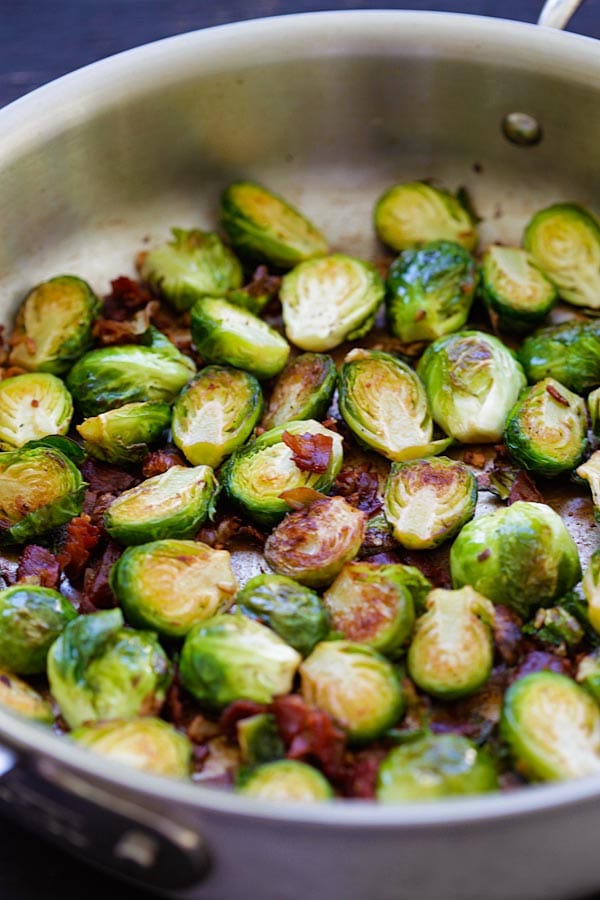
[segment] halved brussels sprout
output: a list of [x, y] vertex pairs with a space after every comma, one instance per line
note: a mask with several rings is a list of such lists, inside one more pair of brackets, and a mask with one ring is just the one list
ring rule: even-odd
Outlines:
[[498, 775], [493, 761], [489, 755], [464, 736], [453, 734], [430, 734], [419, 739], [394, 748], [381, 764], [378, 773], [376, 793], [378, 801], [385, 803], [398, 803], [435, 800], [442, 797], [477, 794], [498, 790]]
[[318, 499], [306, 507], [288, 514], [267, 539], [264, 550], [265, 559], [277, 573], [291, 577], [303, 584], [317, 588], [326, 586], [334, 580], [345, 564], [357, 555], [364, 537], [366, 514], [349, 504], [341, 497]]
[[233, 366], [251, 373], [260, 379], [268, 379], [279, 373], [286, 364], [290, 350], [288, 343], [277, 331], [255, 315], [223, 299], [206, 297], [196, 301], [191, 310], [191, 331], [194, 344], [206, 362]]
[[271, 713], [260, 713], [238, 720], [236, 730], [242, 763], [246, 766], [255, 766], [285, 757], [285, 746], [278, 732], [276, 717]]
[[83, 439], [86, 452], [97, 459], [117, 464], [126, 464], [140, 461], [148, 454], [150, 446], [158, 442], [171, 422], [171, 410], [169, 404], [161, 401], [149, 401], [130, 403], [86, 419], [75, 428]]
[[589, 413], [591, 429], [593, 433], [596, 437], [600, 437], [600, 388], [597, 388], [589, 393], [586, 399], [587, 408]]
[[585, 631], [583, 626], [574, 614], [561, 605], [548, 608], [540, 608], [536, 613], [532, 621], [523, 626], [523, 634], [533, 636], [539, 641], [563, 648], [562, 652], [577, 647], [584, 638]]
[[482, 258], [480, 291], [485, 303], [499, 318], [501, 326], [518, 333], [532, 329], [543, 320], [553, 307], [558, 299], [557, 291], [553, 284], [543, 273], [538, 266], [533, 256], [521, 248], [501, 245], [492, 245], [486, 249]]
[[70, 728], [75, 729], [86, 723], [106, 719], [129, 718], [139, 715], [153, 715], [160, 711], [172, 678], [171, 665], [154, 634], [123, 627], [123, 613], [117, 608], [78, 617], [69, 623], [51, 647], [47, 658], [47, 672], [52, 694]]
[[301, 658], [297, 652], [269, 628], [242, 615], [225, 614], [216, 616], [195, 626], [189, 631], [183, 646], [180, 662], [181, 681], [194, 697], [209, 708], [220, 709], [239, 698], [261, 703], [269, 703], [276, 695], [289, 693]]
[[258, 184], [246, 181], [237, 181], [228, 186], [221, 197], [221, 213], [223, 226], [233, 246], [242, 255], [271, 263], [279, 268], [290, 268], [304, 260], [326, 253], [328, 249], [325, 238], [306, 217], [282, 198]]
[[100, 310], [100, 302], [88, 284], [76, 276], [62, 274], [36, 286], [23, 301], [17, 315], [9, 360], [10, 364], [31, 371], [42, 371], [60, 375], [66, 372], [71, 366], [87, 349], [91, 342], [92, 325]]
[[189, 775], [192, 751], [192, 745], [186, 736], [176, 731], [174, 727], [161, 719], [147, 716], [130, 720], [115, 720], [107, 722], [99, 722], [78, 728], [70, 733], [69, 737], [80, 745], [115, 761], [152, 774], [175, 778], [184, 778]]
[[396, 251], [400, 251], [439, 240], [454, 241], [470, 251], [476, 247], [478, 237], [474, 219], [470, 212], [454, 194], [422, 182], [410, 182], [395, 185], [385, 191], [377, 201], [374, 212], [374, 222], [377, 233], [382, 241]]
[[327, 638], [330, 628], [329, 616], [326, 608], [318, 595], [311, 589], [286, 576], [268, 573], [255, 576], [248, 581], [236, 596], [236, 606], [243, 614], [272, 628], [278, 635], [303, 656], [307, 656], [318, 642]]
[[514, 460], [525, 469], [548, 476], [552, 476], [571, 470], [581, 462], [587, 448], [587, 412], [584, 400], [552, 378], [547, 378], [527, 390], [519, 399], [507, 417], [504, 435], [504, 440]]
[[600, 523], [600, 450], [593, 453], [586, 462], [578, 467], [575, 471], [578, 476], [588, 482], [592, 497], [594, 517], [596, 521]]
[[383, 654], [392, 658], [402, 655], [410, 638], [415, 619], [414, 605], [410, 591], [406, 585], [404, 566], [392, 564], [379, 564], [364, 562], [353, 562], [345, 565], [333, 583], [323, 595], [323, 600], [330, 614], [333, 629], [345, 639], [356, 643], [367, 644]]
[[580, 394], [600, 384], [600, 319], [588, 321], [575, 320], [541, 329], [525, 339], [518, 350], [518, 356], [530, 383], [535, 383], [547, 377], [554, 378], [570, 390]]
[[245, 775], [236, 786], [237, 793], [260, 800], [277, 801], [322, 802], [333, 799], [333, 791], [330, 784], [320, 772], [308, 764], [295, 760], [277, 760], [258, 767]]
[[26, 682], [10, 672], [0, 670], [0, 706], [34, 721], [50, 725], [54, 720], [54, 714], [50, 702], [46, 700]]
[[239, 288], [243, 281], [242, 266], [231, 250], [225, 246], [217, 234], [194, 229], [171, 228], [172, 240], [155, 248], [144, 255], [140, 268], [141, 279], [178, 311], [189, 309], [198, 298], [205, 296], [225, 296], [230, 289]]
[[[290, 508], [281, 495], [293, 489], [305, 487], [324, 492], [329, 490], [343, 464], [342, 437], [313, 420], [300, 420], [266, 431], [250, 444], [236, 451], [225, 464], [222, 473], [222, 483], [227, 494], [246, 513], [261, 524], [271, 526], [281, 519]], [[308, 458], [302, 455], [304, 450]]]
[[341, 253], [337, 253], [303, 262], [282, 278], [280, 293], [282, 313], [287, 338], [294, 344], [304, 350], [323, 352], [333, 348], [345, 341], [362, 337], [372, 328], [377, 310], [385, 295], [385, 286], [375, 267], [370, 263]]
[[451, 241], [433, 241], [418, 249], [405, 250], [392, 264], [388, 273], [386, 303], [388, 319], [392, 333], [402, 341], [407, 342], [426, 340], [430, 341], [462, 328], [466, 323], [473, 300], [477, 281], [477, 269], [474, 259], [461, 245]]
[[72, 604], [60, 593], [50, 588], [27, 584], [17, 584], [0, 591], [0, 667], [16, 674], [37, 674], [45, 671], [47, 654], [50, 647], [66, 626], [77, 614]]
[[540, 606], [550, 606], [576, 584], [581, 576], [581, 567], [576, 545], [560, 516], [546, 504], [518, 501], [509, 506], [478, 517], [465, 525], [455, 540], [450, 552], [450, 564], [453, 587], [458, 588], [469, 585], [495, 603], [509, 606], [522, 616], [527, 617]]
[[30, 441], [57, 434], [63, 435], [67, 433], [73, 413], [73, 404], [71, 396], [61, 379], [49, 373], [43, 372], [33, 372], [14, 376], [0, 381], [0, 450], [11, 450], [21, 447]]
[[53, 528], [66, 523], [73, 517], [81, 513], [85, 486], [79, 470], [64, 454], [52, 448], [35, 447], [0, 453], [0, 542], [12, 541], [22, 543]]
[[313, 353], [303, 353], [288, 364], [278, 377], [261, 423], [264, 428], [273, 428], [293, 420], [312, 419], [321, 420], [326, 415], [336, 386], [337, 372], [333, 359], [329, 355]]
[[448, 446], [449, 441], [432, 442], [433, 424], [426, 392], [420, 379], [410, 367], [389, 353], [373, 350], [357, 349], [348, 352], [340, 373], [339, 400], [340, 411], [346, 423], [359, 442], [393, 460], [410, 459], [441, 452]]
[[78, 360], [67, 377], [67, 385], [84, 417], [95, 416], [108, 410], [134, 402], [155, 401], [171, 402], [196, 371], [193, 361], [182, 353], [166, 338], [161, 339], [153, 333], [150, 337], [151, 345], [124, 345], [105, 347], [90, 351]]
[[514, 682], [505, 694], [500, 727], [501, 736], [509, 747], [517, 768], [528, 778], [535, 781], [551, 781], [582, 777], [600, 771], [600, 708], [588, 693], [568, 677], [554, 672], [545, 671], [528, 674]]
[[510, 350], [495, 337], [478, 331], [465, 331], [440, 338], [429, 346], [418, 363], [417, 372], [423, 381], [428, 395], [434, 420], [452, 437], [464, 443], [487, 443], [501, 440], [506, 418], [526, 383], [525, 374]]
[[429, 594], [426, 605], [427, 611], [417, 622], [407, 658], [409, 674], [418, 687], [432, 696], [447, 700], [457, 699], [473, 693], [487, 681], [491, 672], [493, 660], [493, 644], [491, 627], [494, 619], [494, 606], [488, 599], [469, 587], [465, 587], [460, 590], [435, 589]]
[[562, 299], [574, 305], [600, 310], [600, 225], [594, 215], [582, 206], [572, 203], [559, 203], [537, 212], [526, 226], [523, 241], [525, 249], [531, 253], [542, 270], [555, 284]]
[[600, 648], [595, 648], [592, 652], [578, 659], [576, 674], [576, 681], [594, 698], [597, 703], [600, 703]]
[[456, 534], [466, 522], [473, 518], [477, 502], [477, 481], [468, 467], [460, 461], [441, 456], [392, 464], [385, 487], [384, 502], [385, 515], [392, 528], [393, 537], [403, 546], [410, 549], [426, 549], [436, 547]]
[[581, 586], [584, 597], [587, 603], [587, 617], [592, 627], [596, 633], [600, 635], [600, 550], [596, 550], [591, 556], [583, 577]]
[[249, 373], [236, 369], [218, 366], [207, 366], [184, 388], [174, 405], [172, 426], [173, 440], [192, 465], [206, 465], [215, 468], [250, 436], [262, 413], [263, 399], [261, 388], [257, 379]]
[[309, 657], [300, 666], [302, 696], [307, 703], [329, 714], [346, 732], [350, 741], [359, 744], [379, 737], [404, 714], [405, 698], [396, 672], [391, 663], [369, 646], [347, 641], [327, 641], [317, 645]]
[[163, 473], [150, 478], [122, 493], [110, 504], [104, 515], [105, 528], [112, 538], [126, 545], [134, 545], [165, 538], [180, 539], [192, 538], [208, 515], [218, 485], [212, 469], [206, 465], [190, 468], [182, 466], [173, 466]]
[[177, 638], [185, 636], [195, 624], [202, 622], [228, 609], [237, 590], [237, 584], [231, 568], [230, 553], [225, 550], [216, 550], [200, 542], [180, 540], [159, 540], [149, 543], [127, 548], [111, 570], [110, 584], [129, 622], [136, 626], [155, 630], [163, 636]]

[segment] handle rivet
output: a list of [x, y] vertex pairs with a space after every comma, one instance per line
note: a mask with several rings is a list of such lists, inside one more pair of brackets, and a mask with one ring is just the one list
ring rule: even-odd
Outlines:
[[542, 129], [540, 124], [536, 118], [528, 113], [515, 111], [504, 116], [501, 125], [502, 131], [505, 137], [512, 143], [519, 146], [532, 146], [538, 144], [542, 138]]

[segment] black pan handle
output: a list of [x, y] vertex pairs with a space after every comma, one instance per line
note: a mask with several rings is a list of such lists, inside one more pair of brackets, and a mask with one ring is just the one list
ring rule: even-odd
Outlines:
[[167, 813], [147, 807], [115, 791], [41, 755], [19, 753], [0, 745], [0, 804], [6, 813], [20, 824], [59, 844], [62, 850], [71, 852], [113, 874], [161, 895], [166, 895], [196, 886], [206, 877], [210, 867], [210, 859], [204, 842], [194, 827], [174, 821]]

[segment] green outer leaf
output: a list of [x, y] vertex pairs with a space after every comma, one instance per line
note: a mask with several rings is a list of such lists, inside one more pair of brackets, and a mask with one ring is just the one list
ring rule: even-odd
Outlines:
[[333, 798], [334, 794], [330, 784], [322, 773], [308, 764], [295, 759], [282, 759], [261, 765], [247, 773], [236, 782], [236, 792], [257, 799], [276, 801], [317, 802], [325, 802]]
[[491, 245], [483, 254], [481, 266], [480, 294], [486, 305], [498, 315], [502, 326], [517, 333], [522, 333], [530, 330], [542, 322], [557, 302], [558, 296], [556, 289], [552, 283], [542, 272], [531, 255], [524, 249], [500, 245]]
[[59, 451], [73, 462], [79, 464], [85, 460], [86, 454], [83, 448], [73, 440], [63, 435], [49, 435], [38, 440], [29, 441], [21, 449], [26, 450], [38, 448], [46, 448], [55, 449]]
[[518, 352], [518, 358], [523, 366], [529, 382], [536, 383], [547, 377], [552, 377], [569, 389], [580, 394], [600, 384], [600, 318], [586, 321], [574, 320], [539, 330], [524, 340]]
[[36, 674], [45, 672], [47, 652], [69, 621], [77, 617], [74, 607], [63, 595], [53, 589], [31, 584], [17, 584], [0, 591], [0, 667], [16, 674]]
[[266, 428], [273, 428], [293, 420], [311, 419], [322, 420], [325, 416], [330, 405], [337, 382], [337, 370], [333, 359], [326, 354], [307, 352], [301, 354], [288, 363], [277, 379], [261, 424]]
[[106, 462], [125, 465], [143, 460], [149, 451], [149, 447], [159, 441], [171, 422], [171, 408], [168, 403], [161, 401], [147, 401], [128, 404], [84, 420], [77, 428], [78, 433], [83, 437], [85, 450], [89, 455]]

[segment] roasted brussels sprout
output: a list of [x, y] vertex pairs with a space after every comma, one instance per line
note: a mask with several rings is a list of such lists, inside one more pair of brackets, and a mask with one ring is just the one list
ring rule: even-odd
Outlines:
[[189, 309], [198, 298], [205, 296], [225, 296], [230, 289], [240, 288], [243, 281], [243, 273], [241, 264], [229, 248], [225, 246], [217, 234], [196, 229], [187, 230], [179, 228], [171, 228], [172, 240], [151, 250], [143, 257], [140, 267], [141, 278], [158, 294], [162, 296], [171, 306], [180, 311]]
[[186, 736], [176, 731], [174, 727], [161, 719], [147, 716], [130, 720], [115, 720], [107, 722], [99, 722], [78, 728], [70, 733], [70, 738], [85, 748], [131, 767], [157, 775], [176, 778], [184, 778], [189, 774], [191, 761], [192, 745]]
[[587, 397], [586, 402], [590, 420], [591, 430], [596, 437], [600, 437], [600, 387], [590, 392]]
[[0, 670], [0, 706], [34, 721], [50, 725], [54, 720], [54, 715], [51, 703], [44, 698], [26, 682], [10, 672]]
[[84, 417], [92, 417], [113, 408], [136, 402], [155, 401], [172, 402], [182, 388], [195, 373], [195, 364], [164, 337], [162, 341], [155, 333], [150, 336], [151, 345], [125, 345], [105, 347], [90, 351], [78, 360], [67, 377], [67, 385]]
[[287, 338], [294, 344], [304, 350], [323, 352], [333, 348], [345, 341], [361, 337], [372, 328], [377, 310], [385, 295], [385, 287], [380, 275], [371, 263], [344, 254], [338, 253], [303, 262], [282, 278], [280, 293], [282, 313]]
[[307, 656], [318, 642], [327, 638], [330, 628], [329, 616], [326, 608], [318, 595], [311, 589], [286, 576], [268, 573], [255, 576], [248, 581], [236, 596], [236, 606], [243, 614], [272, 628], [278, 635], [303, 656]]
[[329, 714], [346, 732], [350, 741], [357, 744], [379, 737], [402, 716], [405, 706], [405, 699], [396, 671], [388, 660], [367, 645], [345, 641], [327, 641], [318, 644], [308, 658], [302, 662], [300, 669], [302, 694], [306, 702]]
[[508, 745], [518, 770], [528, 778], [535, 781], [552, 781], [580, 777], [600, 771], [600, 708], [588, 693], [571, 679], [555, 672], [543, 671], [527, 675], [514, 682], [505, 694], [500, 727], [501, 736]]
[[307, 507], [288, 514], [267, 539], [264, 550], [265, 558], [269, 564], [277, 573], [291, 577], [303, 584], [316, 588], [324, 587], [331, 583], [346, 563], [357, 555], [363, 540], [365, 528], [365, 514], [349, 504], [341, 497], [317, 499]]
[[6, 378], [0, 382], [0, 450], [11, 450], [21, 447], [30, 441], [57, 434], [63, 435], [67, 433], [73, 413], [73, 403], [70, 395], [61, 379], [49, 373], [43, 372], [33, 372]]
[[500, 245], [492, 245], [486, 249], [482, 258], [480, 291], [484, 301], [489, 309], [498, 316], [500, 325], [505, 329], [519, 333], [528, 331], [540, 324], [556, 303], [558, 297], [555, 286], [543, 273], [537, 265], [535, 259], [526, 251], [520, 248]]
[[382, 351], [355, 349], [347, 354], [340, 373], [339, 402], [340, 411], [346, 423], [359, 442], [393, 460], [410, 459], [441, 452], [448, 446], [449, 441], [432, 442], [433, 424], [426, 392], [421, 381], [409, 366], [390, 354]]
[[519, 399], [507, 417], [504, 435], [504, 441], [515, 461], [525, 469], [547, 476], [553, 476], [571, 470], [581, 462], [587, 446], [587, 413], [584, 400], [553, 379], [547, 378], [527, 390]]
[[576, 676], [577, 682], [594, 698], [597, 703], [600, 703], [600, 648], [595, 648], [592, 652], [580, 658], [577, 665]]
[[105, 719], [130, 718], [139, 715], [154, 715], [159, 711], [164, 701], [172, 676], [171, 665], [154, 634], [123, 627], [123, 614], [118, 608], [78, 617], [67, 625], [48, 652], [47, 671], [51, 691], [63, 717], [72, 730], [86, 723]]
[[200, 542], [177, 540], [159, 540], [149, 543], [127, 548], [110, 571], [110, 584], [129, 622], [137, 627], [154, 629], [163, 636], [177, 638], [185, 636], [194, 625], [228, 609], [237, 590], [237, 583], [233, 574], [228, 551], [214, 549]]
[[328, 781], [318, 770], [305, 763], [291, 760], [277, 760], [258, 767], [246, 774], [238, 783], [236, 787], [237, 793], [257, 799], [275, 801], [321, 802], [333, 799], [333, 791]]
[[431, 341], [446, 334], [457, 331], [465, 325], [473, 301], [477, 280], [477, 271], [474, 259], [461, 245], [451, 241], [435, 241], [416, 249], [405, 250], [392, 264], [388, 273], [386, 301], [387, 315], [392, 333], [402, 341]]
[[233, 366], [246, 371], [261, 379], [268, 379], [278, 374], [285, 367], [290, 351], [288, 343], [277, 331], [255, 315], [223, 299], [206, 297], [196, 301], [191, 310], [191, 331], [193, 340], [199, 352], [207, 363]]
[[533, 502], [517, 501], [510, 506], [478, 517], [465, 525], [455, 540], [450, 552], [450, 563], [453, 587], [458, 588], [469, 585], [495, 603], [509, 606], [521, 615], [527, 617], [540, 606], [550, 606], [577, 583], [581, 576], [581, 567], [576, 545], [559, 515], [547, 505]]
[[466, 522], [473, 518], [477, 501], [477, 482], [469, 468], [462, 462], [445, 457], [427, 458], [392, 464], [385, 487], [384, 500], [385, 515], [392, 528], [393, 537], [403, 546], [410, 549], [425, 549], [435, 547], [456, 534]]
[[238, 720], [236, 730], [242, 763], [246, 766], [255, 766], [285, 757], [285, 746], [278, 732], [276, 717], [271, 713], [260, 713]]
[[584, 574], [581, 587], [587, 606], [587, 617], [589, 622], [596, 633], [600, 635], [600, 550], [596, 550], [591, 556]]
[[269, 628], [242, 615], [225, 614], [216, 616], [192, 627], [184, 643], [180, 660], [180, 675], [183, 684], [199, 701], [214, 709], [220, 709], [239, 698], [261, 703], [269, 703], [276, 695], [289, 693], [301, 656]]
[[482, 443], [500, 441], [508, 414], [526, 383], [523, 370], [509, 349], [493, 336], [476, 331], [465, 331], [443, 337], [430, 344], [418, 363], [417, 372], [425, 384], [434, 420], [452, 437], [464, 443]]
[[323, 595], [323, 600], [330, 614], [333, 629], [345, 639], [356, 643], [367, 644], [386, 656], [394, 658], [403, 653], [410, 638], [415, 619], [414, 605], [411, 593], [406, 584], [405, 567], [401, 565], [353, 562], [345, 565], [333, 583]]
[[206, 465], [215, 468], [250, 436], [262, 413], [263, 399], [261, 388], [257, 379], [249, 373], [233, 368], [217, 366], [207, 366], [184, 388], [174, 405], [172, 426], [173, 440], [192, 465]]
[[429, 734], [419, 739], [394, 748], [380, 765], [377, 781], [376, 794], [379, 801], [385, 803], [397, 803], [434, 800], [443, 797], [476, 794], [498, 790], [498, 778], [495, 766], [490, 756], [467, 738], [457, 734]]
[[278, 377], [261, 423], [263, 427], [268, 429], [282, 425], [293, 420], [311, 419], [321, 420], [326, 415], [336, 386], [337, 372], [333, 359], [329, 355], [313, 353], [303, 353], [288, 364]]
[[165, 472], [155, 476], [120, 494], [108, 507], [104, 516], [105, 528], [112, 538], [126, 545], [141, 544], [152, 540], [193, 538], [208, 514], [216, 491], [217, 483], [211, 467], [205, 466], [190, 468], [175, 465]]
[[392, 186], [381, 195], [376, 204], [374, 212], [374, 222], [377, 233], [382, 241], [397, 252], [439, 240], [454, 241], [470, 251], [474, 249], [478, 240], [475, 222], [470, 212], [454, 194], [423, 182], [411, 182]]
[[536, 613], [532, 621], [526, 624], [522, 630], [524, 635], [531, 635], [541, 642], [562, 648], [562, 652], [577, 647], [583, 639], [585, 633], [584, 628], [576, 616], [563, 606], [560, 605], [548, 608], [540, 608]]
[[519, 348], [518, 356], [530, 383], [535, 383], [547, 377], [554, 378], [567, 388], [580, 394], [600, 384], [600, 319], [588, 321], [573, 320], [541, 329], [525, 339]]
[[494, 618], [493, 603], [468, 586], [459, 590], [434, 589], [428, 596], [426, 613], [417, 620], [407, 659], [409, 674], [417, 686], [432, 696], [447, 700], [460, 698], [475, 692], [489, 679], [493, 661], [493, 645], [491, 628]]
[[73, 517], [81, 513], [85, 484], [77, 467], [60, 451], [45, 447], [35, 447], [0, 453], [0, 542], [11, 542], [22, 543], [53, 528], [66, 523]]
[[47, 654], [50, 647], [66, 626], [77, 614], [73, 606], [63, 595], [52, 589], [40, 586], [27, 584], [17, 584], [0, 591], [0, 667], [16, 674], [37, 674], [45, 671]]
[[83, 439], [86, 452], [95, 458], [115, 464], [126, 464], [140, 461], [148, 454], [150, 446], [158, 442], [165, 431], [169, 427], [171, 419], [171, 410], [169, 404], [161, 401], [149, 401], [130, 403], [86, 419], [75, 428]]
[[588, 482], [592, 497], [594, 516], [596, 521], [600, 523], [600, 451], [595, 451], [584, 464], [580, 465], [576, 470], [576, 475]]
[[562, 299], [574, 305], [600, 310], [600, 224], [590, 211], [581, 206], [571, 203], [559, 203], [537, 212], [526, 226], [523, 241], [525, 249], [531, 253], [542, 270], [555, 285]]
[[306, 487], [325, 492], [330, 489], [343, 463], [342, 437], [313, 420], [302, 420], [288, 423], [265, 432], [253, 442], [235, 452], [226, 463], [222, 472], [222, 484], [230, 499], [252, 518], [261, 524], [271, 526], [281, 519], [290, 508], [282, 496], [285, 492], [301, 487]]
[[281, 268], [290, 268], [307, 259], [326, 253], [328, 249], [326, 240], [310, 221], [282, 198], [258, 184], [246, 181], [238, 181], [229, 185], [222, 195], [221, 204], [222, 224], [233, 246], [241, 255], [267, 262]]
[[31, 371], [42, 371], [60, 375], [64, 374], [87, 349], [91, 342], [92, 325], [100, 310], [100, 302], [88, 284], [76, 276], [62, 275], [41, 283], [30, 292], [23, 302], [17, 315], [9, 360], [10, 364]]

